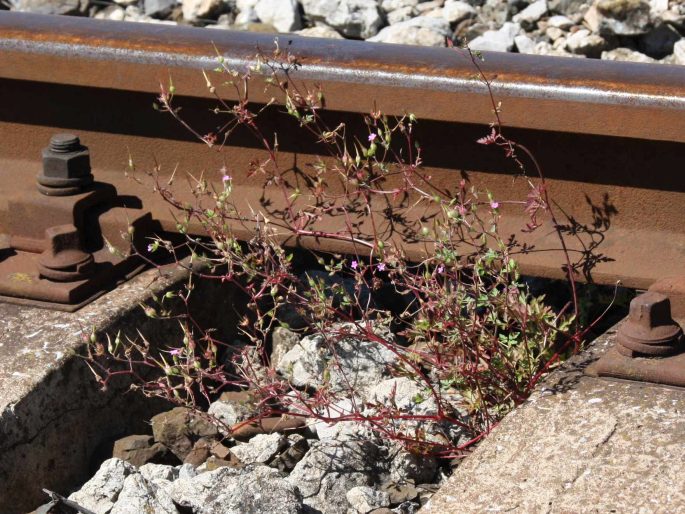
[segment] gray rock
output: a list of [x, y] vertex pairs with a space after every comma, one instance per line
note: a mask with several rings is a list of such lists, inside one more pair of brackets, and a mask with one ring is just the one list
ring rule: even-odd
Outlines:
[[657, 62], [655, 59], [636, 51], [626, 48], [620, 47], [609, 51], [602, 52], [601, 57], [602, 60], [622, 61], [646, 63], [653, 63]]
[[442, 10], [442, 16], [449, 24], [456, 24], [468, 18], [476, 17], [477, 13], [475, 8], [466, 2], [458, 0], [447, 0]]
[[270, 24], [276, 28], [279, 32], [291, 32], [300, 29], [302, 25], [297, 0], [259, 0], [254, 9], [257, 16], [264, 23]]
[[387, 13], [408, 7], [412, 8], [416, 7], [420, 0], [381, 0], [380, 7]]
[[643, 53], [651, 57], [657, 58], [662, 58], [672, 53], [674, 44], [681, 39], [681, 35], [675, 28], [668, 24], [661, 24], [640, 38], [638, 44], [639, 50]]
[[449, 24], [442, 18], [424, 16], [420, 16], [406, 21], [397, 23], [384, 28], [375, 36], [367, 40], [369, 41], [376, 42], [439, 47], [445, 45], [445, 38], [451, 35]]
[[[539, 55], [543, 55], [563, 57], [570, 57], [585, 58], [585, 55], [579, 54], [573, 54], [566, 51], [562, 49], [554, 47], [547, 42], [541, 41], [537, 43], [536, 42], [534, 54]], [[560, 38], [559, 41], [565, 42], [565, 38]]]
[[599, 25], [598, 30], [601, 34], [605, 34], [625, 36], [634, 36], [646, 33], [651, 29], [650, 8], [649, 3], [645, 0], [596, 0], [594, 7], [599, 15]]
[[389, 506], [390, 504], [390, 499], [387, 493], [377, 490], [367, 486], [357, 486], [349, 490], [346, 495], [346, 499], [353, 509], [360, 514], [366, 514], [376, 509]]
[[389, 26], [398, 23], [410, 20], [415, 16], [416, 12], [414, 7], [409, 6], [405, 7], [391, 11], [386, 16]]
[[329, 355], [324, 339], [321, 335], [305, 336], [295, 347], [294, 347], [283, 356], [278, 363], [276, 368], [278, 372], [289, 379], [291, 383], [297, 387], [303, 387], [309, 385], [316, 387], [323, 385], [323, 374], [326, 364], [326, 360]]
[[[277, 327], [272, 334], [272, 341], [271, 362], [272, 366], [276, 367], [284, 355], [293, 348], [300, 341], [300, 336], [296, 333], [284, 327]], [[298, 31], [297, 34], [312, 37], [334, 37], [341, 38], [340, 34], [330, 27], [323, 25], [309, 28]], [[334, 33], [336, 36], [327, 35], [329, 32]]]
[[178, 474], [178, 479], [190, 479], [198, 475], [198, 471], [192, 464], [185, 463], [181, 465], [174, 468]]
[[139, 467], [153, 460], [163, 459], [168, 453], [167, 447], [159, 443], [153, 443], [153, 437], [148, 435], [132, 435], [117, 440], [114, 445], [112, 456], [128, 462], [137, 467]]
[[76, 15], [83, 14], [87, 11], [89, 4], [88, 0], [18, 0], [12, 4], [12, 10], [50, 15]]
[[301, 495], [296, 484], [284, 479], [278, 470], [262, 465], [256, 465], [243, 468], [223, 467], [200, 474], [193, 478], [176, 480], [166, 487], [165, 491], [179, 506], [192, 509], [195, 514], [238, 514], [266, 512], [289, 514], [302, 514], [304, 510]]
[[375, 462], [377, 455], [377, 447], [368, 441], [348, 441], [344, 442], [328, 441], [320, 441], [314, 443], [309, 451], [305, 456], [295, 467], [287, 479], [292, 484], [297, 486], [302, 493], [306, 505], [325, 514], [346, 514], [350, 505], [346, 498], [346, 492], [356, 486], [371, 486], [377, 473]]
[[599, 57], [607, 45], [605, 40], [600, 36], [596, 34], [591, 34], [589, 30], [581, 29], [571, 34], [567, 37], [565, 46], [571, 53], [584, 55], [590, 57]]
[[510, 7], [505, 0], [487, 0], [480, 9], [480, 19], [491, 26], [500, 27], [510, 18]]
[[178, 514], [178, 511], [174, 505], [170, 497], [156, 486], [144, 479], [141, 474], [136, 473], [128, 476], [124, 481], [123, 487], [110, 514], [139, 514], [143, 513], [166, 514]]
[[125, 10], [120, 7], [116, 5], [110, 5], [97, 12], [94, 16], [95, 19], [101, 19], [117, 21], [124, 21], [125, 17]]
[[[305, 28], [296, 32], [296, 34], [307, 37], [312, 37], [336, 39], [343, 39], [343, 36], [338, 33], [335, 29], [326, 25], [317, 25], [317, 26]], [[272, 354], [272, 364], [277, 363], [285, 352], [286, 352], [291, 348], [287, 348], [284, 353], [277, 353], [275, 345]]]
[[438, 464], [436, 459], [431, 456], [413, 454], [403, 449], [399, 449], [390, 464], [390, 476], [393, 481], [398, 484], [409, 483], [415, 484], [428, 483], [432, 482], [437, 472]]
[[286, 448], [288, 444], [286, 437], [278, 433], [271, 434], [260, 434], [255, 436], [245, 443], [240, 443], [231, 448], [231, 452], [245, 464], [264, 463], [268, 463], [281, 451]]
[[571, 16], [580, 11], [591, 0], [547, 0], [548, 7], [549, 11], [566, 15]]
[[685, 38], [681, 39], [681, 40], [674, 44], [673, 53], [674, 58], [674, 62], [677, 64], [685, 65]]
[[557, 27], [556, 27], [551, 26], [546, 28], [545, 33], [545, 34], [550, 40], [554, 42], [561, 38], [561, 37], [565, 37], [566, 33], [565, 31]]
[[126, 462], [116, 458], [112, 458], [103, 462], [96, 474], [77, 491], [70, 495], [69, 499], [77, 503], [84, 508], [91, 510], [97, 514], [105, 514], [109, 513], [117, 500], [122, 489], [126, 478], [130, 475], [136, 473], [136, 468], [132, 465]]
[[166, 481], [170, 482], [179, 478], [179, 470], [175, 467], [169, 465], [149, 463], [139, 467], [138, 470], [141, 476], [146, 480], [150, 482]]
[[519, 53], [526, 54], [533, 54], [535, 51], [535, 41], [526, 35], [521, 34], [515, 37], [514, 41], [517, 49]]
[[383, 22], [376, 0], [301, 0], [305, 12], [312, 21], [325, 23], [337, 30], [345, 36], [366, 39], [377, 33]]
[[200, 18], [206, 18], [210, 17], [219, 11], [222, 6], [221, 0], [182, 0], [182, 8], [183, 18], [188, 21], [194, 21]]
[[522, 27], [527, 28], [531, 27], [543, 16], [547, 13], [548, 9], [547, 4], [547, 0], [537, 0], [531, 4], [512, 18], [512, 22], [520, 23]]
[[163, 18], [169, 15], [174, 7], [178, 4], [176, 0], [144, 0], [144, 11], [145, 15], [153, 17]]
[[510, 22], [506, 22], [499, 30], [490, 30], [470, 42], [469, 45], [472, 50], [504, 52], [511, 51], [514, 45], [514, 38], [520, 33], [521, 29], [519, 24]]
[[155, 440], [170, 449], [180, 460], [184, 460], [193, 447], [193, 438], [210, 437], [218, 435], [218, 429], [208, 421], [184, 407], [177, 407], [169, 411], [158, 414], [151, 419], [153, 433]]
[[228, 433], [225, 427], [230, 427], [235, 424], [250, 418], [254, 411], [252, 396], [248, 391], [243, 391], [239, 392], [224, 392], [218, 400], [211, 403], [208, 409], [207, 413], [215, 418], [220, 422], [226, 426], [220, 428], [220, 432], [225, 435]]

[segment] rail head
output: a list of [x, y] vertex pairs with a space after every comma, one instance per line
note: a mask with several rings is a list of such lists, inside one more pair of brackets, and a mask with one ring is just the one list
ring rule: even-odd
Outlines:
[[[270, 52], [277, 36], [281, 46], [287, 45], [302, 64], [296, 75], [298, 79], [346, 88], [349, 94], [336, 96], [330, 108], [354, 112], [368, 112], [374, 100], [382, 103], [384, 112], [399, 114], [410, 107], [419, 118], [484, 124], [491, 118], [484, 88], [467, 53], [459, 50], [299, 37], [287, 34], [273, 35], [233, 31], [214, 31], [198, 28], [119, 22], [7, 12], [0, 12], [0, 78], [138, 91], [157, 92], [159, 81], [167, 81], [170, 73], [185, 96], [209, 96], [199, 71], [216, 68], [218, 51], [234, 69], [244, 69], [253, 62], [258, 51]], [[514, 127], [669, 141], [685, 142], [685, 67], [513, 54], [484, 53], [483, 70], [492, 81], [494, 95], [504, 104], [504, 124]], [[268, 101], [257, 96], [256, 101]]]

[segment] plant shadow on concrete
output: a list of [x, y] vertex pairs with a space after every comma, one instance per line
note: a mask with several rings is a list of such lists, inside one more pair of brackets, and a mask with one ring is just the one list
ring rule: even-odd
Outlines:
[[[572, 261], [565, 238], [593, 229], [600, 237], [611, 217], [610, 206], [598, 213], [599, 225], [584, 229], [572, 219], [562, 224], [563, 213], [551, 202], [544, 174], [531, 152], [504, 135], [498, 106], [478, 57], [467, 49], [453, 49], [472, 61], [475, 72], [489, 94], [495, 120], [479, 143], [499, 147], [514, 164], [529, 187], [526, 198], [500, 199], [460, 179], [449, 189], [436, 186], [422, 168], [422, 151], [413, 134], [418, 121], [411, 113], [392, 118], [373, 108], [358, 130], [324, 116], [325, 92], [297, 81], [298, 59], [277, 45], [273, 53], [260, 52], [250, 70], [232, 70], [220, 57], [214, 74], [205, 74], [208, 90], [217, 99], [215, 114], [223, 121], [208, 135], [189, 125], [174, 102], [175, 86], [162, 86], [156, 108], [172, 116], [209, 147], [230, 153], [229, 139], [237, 132], [249, 133], [263, 148], [245, 170], [221, 168], [218, 180], [189, 176], [194, 202], [179, 201], [170, 180], [163, 181], [157, 168], [148, 173], [156, 189], [177, 213], [177, 230], [187, 237], [181, 246], [160, 237], [151, 238], [144, 259], [163, 251], [176, 256], [189, 249], [190, 259], [178, 263], [192, 271], [186, 288], [144, 307], [149, 317], [178, 317], [184, 338], [155, 349], [143, 338], [91, 342], [88, 363], [103, 386], [116, 374], [130, 374], [143, 394], [203, 411], [225, 391], [248, 390], [253, 401], [242, 416], [208, 414], [227, 438], [268, 419], [299, 426], [306, 422], [318, 431], [343, 441], [350, 437], [381, 437], [416, 455], [457, 457], [488, 433], [508, 411], [525, 401], [540, 378], [581, 346], [596, 320], [579, 321], [578, 271], [588, 275], [601, 257], [592, 243], [579, 261]], [[571, 300], [554, 310], [543, 297], [532, 294], [512, 255], [528, 250], [512, 235], [499, 232], [504, 206], [521, 206], [529, 220], [522, 231], [534, 231], [545, 225], [558, 235], [560, 264], [567, 274]], [[233, 341], [221, 341], [187, 315], [170, 309], [170, 302], [190, 303], [197, 279], [234, 284], [236, 291], [239, 336]], [[279, 152], [278, 135], [263, 131], [260, 121], [265, 109], [291, 119], [302, 138], [314, 139], [321, 148], [320, 157], [295, 165]], [[234, 184], [237, 173], [246, 173], [261, 189], [258, 205], [249, 203]], [[274, 96], [269, 105], [255, 109], [249, 98], [251, 87], [265, 86]], [[295, 251], [287, 247], [305, 240], [339, 249], [339, 253]], [[139, 367], [160, 370], [154, 381], [136, 374]], [[232, 88], [240, 100], [227, 102], [220, 94], [223, 87]], [[408, 243], [421, 247], [421, 258], [404, 252]]]

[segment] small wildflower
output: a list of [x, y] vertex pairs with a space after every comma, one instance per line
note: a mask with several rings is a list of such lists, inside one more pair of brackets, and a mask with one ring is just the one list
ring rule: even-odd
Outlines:
[[500, 205], [499, 202], [495, 201], [491, 201], [490, 204], [491, 209], [496, 210], [494, 209], [498, 209]]
[[438, 274], [442, 274], [444, 271], [444, 267], [442, 264], [438, 266], [437, 271]]
[[369, 134], [368, 139], [369, 142], [374, 142], [374, 141], [378, 135], [374, 133], [370, 133], [372, 134]]
[[155, 245], [152, 243], [147, 245], [147, 249], [148, 253], [150, 253], [154, 252], [155, 248]]
[[385, 271], [386, 268], [385, 263], [379, 263], [377, 266], [377, 270], [380, 271]]
[[358, 262], [357, 260], [353, 260], [351, 264], [351, 268], [355, 270], [358, 268]]
[[222, 182], [226, 183], [227, 182], [233, 179], [232, 178], [230, 175], [226, 174], [225, 173], [222, 177]]
[[182, 352], [183, 351], [179, 348], [175, 349], [173, 349], [168, 352], [170, 355], [175, 356], [180, 355]]

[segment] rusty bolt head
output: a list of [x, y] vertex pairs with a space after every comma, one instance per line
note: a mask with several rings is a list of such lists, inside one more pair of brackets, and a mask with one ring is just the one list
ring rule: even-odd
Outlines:
[[618, 348], [622, 354], [630, 356], [662, 356], [671, 355], [682, 351], [683, 333], [682, 329], [671, 317], [670, 301], [667, 296], [656, 292], [647, 292], [635, 298], [631, 301], [628, 319], [619, 329], [617, 336]]
[[39, 268], [41, 276], [55, 281], [68, 282], [84, 279], [92, 270], [94, 260], [92, 255], [82, 250], [80, 233], [74, 225], [68, 224], [48, 228], [45, 233], [47, 246], [46, 250], [41, 254], [39, 261]]
[[82, 187], [91, 183], [93, 179], [91, 172], [89, 150], [81, 144], [77, 136], [70, 134], [57, 134], [51, 138], [49, 146], [42, 151], [43, 167], [37, 178], [40, 191], [49, 195], [72, 194], [80, 191]]

